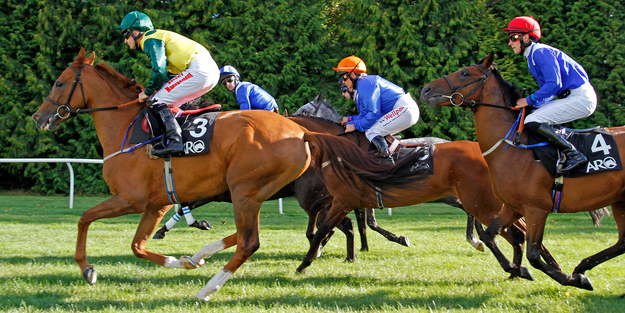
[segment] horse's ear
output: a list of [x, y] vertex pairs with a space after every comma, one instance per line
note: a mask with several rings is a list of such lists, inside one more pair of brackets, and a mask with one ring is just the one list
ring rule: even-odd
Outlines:
[[83, 59], [87, 58], [86, 57], [86, 52], [82, 46], [77, 57], [76, 56], [76, 60]]
[[484, 63], [484, 68], [490, 68], [494, 61], [494, 53], [491, 52], [491, 54], [485, 58]]
[[320, 90], [320, 91], [317, 97], [318, 97], [318, 101], [322, 101], [323, 99], [323, 91]]
[[288, 112], [286, 108], [284, 110], [283, 116], [287, 117], [288, 116]]
[[85, 64], [86, 63], [90, 65], [93, 65], [93, 63], [95, 59], [95, 52], [93, 51], [90, 57], [85, 60]]

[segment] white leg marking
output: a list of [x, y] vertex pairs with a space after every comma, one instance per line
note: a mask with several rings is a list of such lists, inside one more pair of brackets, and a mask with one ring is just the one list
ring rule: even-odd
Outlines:
[[233, 273], [222, 269], [222, 270], [209, 281], [204, 288], [203, 287], [196, 296], [196, 298], [206, 301], [209, 301], [210, 299], [209, 295], [218, 291], [223, 285], [226, 282], [230, 279]]
[[192, 259], [199, 264], [203, 264], [203, 260], [204, 258], [208, 258], [217, 253], [225, 249], [225, 245], [223, 241], [224, 240], [220, 240], [206, 245], [192, 257]]
[[166, 256], [164, 267], [169, 268], [178, 268], [185, 269], [185, 267], [183, 263], [179, 260], [175, 258], [170, 256]]

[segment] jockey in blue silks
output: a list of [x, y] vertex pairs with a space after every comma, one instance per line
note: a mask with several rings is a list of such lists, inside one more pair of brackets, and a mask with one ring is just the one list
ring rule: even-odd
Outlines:
[[220, 81], [226, 88], [234, 93], [241, 110], [264, 110], [278, 112], [278, 106], [274, 98], [266, 91], [257, 85], [249, 82], [240, 81], [240, 76], [237, 70], [233, 66], [227, 65], [220, 69]]
[[516, 104], [516, 108], [530, 106], [536, 109], [526, 117], [524, 123], [529, 130], [542, 136], [549, 142], [565, 153], [566, 160], [561, 171], [566, 172], [586, 162], [587, 158], [572, 145], [555, 131], [550, 125], [561, 124], [589, 116], [595, 111], [597, 104], [597, 96], [589, 80], [588, 75], [582, 66], [565, 53], [553, 47], [537, 42], [541, 37], [540, 25], [532, 16], [521, 16], [513, 19], [504, 30], [508, 34], [510, 39], [508, 44], [515, 54], [523, 54], [527, 59], [530, 72], [540, 87], [537, 91], [524, 98], [519, 99]]
[[345, 133], [357, 130], [364, 132], [369, 141], [378, 149], [378, 155], [391, 160], [389, 148], [384, 136], [395, 134], [410, 127], [418, 122], [420, 114], [419, 108], [414, 99], [399, 86], [377, 75], [366, 75], [366, 64], [359, 58], [353, 55], [340, 61], [337, 67], [333, 69], [339, 73], [339, 86], [345, 98], [355, 100], [359, 111], [358, 115], [344, 117], [342, 123], [345, 127]]

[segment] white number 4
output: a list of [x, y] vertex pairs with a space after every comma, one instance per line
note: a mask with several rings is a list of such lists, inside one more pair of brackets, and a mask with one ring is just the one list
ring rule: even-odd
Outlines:
[[591, 148], [591, 151], [594, 153], [598, 152], [603, 151], [604, 155], [609, 155], [612, 148], [611, 146], [606, 144], [605, 140], [601, 134], [598, 134], [595, 138]]

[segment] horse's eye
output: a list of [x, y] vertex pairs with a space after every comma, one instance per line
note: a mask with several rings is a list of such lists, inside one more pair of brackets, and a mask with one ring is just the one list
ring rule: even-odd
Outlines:
[[461, 74], [461, 76], [465, 77], [469, 77], [470, 75], [471, 74], [467, 71], [462, 71]]
[[55, 83], [56, 87], [62, 87], [63, 85], [63, 83], [59, 81], [58, 81]]

